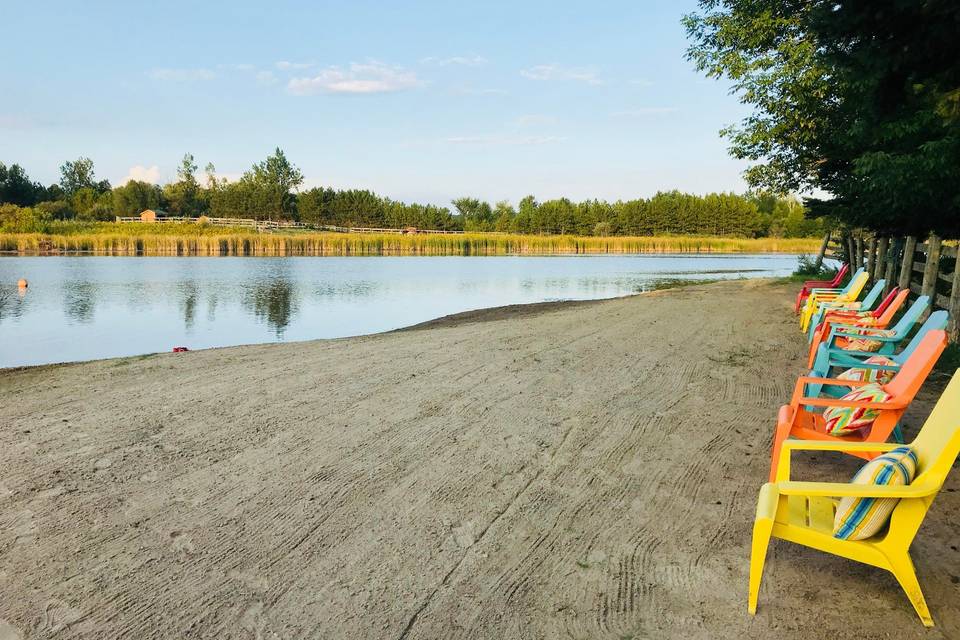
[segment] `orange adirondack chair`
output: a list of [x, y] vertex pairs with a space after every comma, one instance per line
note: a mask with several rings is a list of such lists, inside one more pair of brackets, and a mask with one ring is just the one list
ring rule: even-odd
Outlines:
[[892, 321], [896, 314], [905, 302], [910, 293], [908, 289], [903, 289], [894, 298], [879, 317], [875, 318], [871, 317], [859, 318], [841, 315], [835, 312], [827, 313], [822, 321], [815, 331], [810, 344], [808, 359], [808, 368], [812, 368], [815, 360], [818, 348], [822, 341], [829, 336], [834, 323], [855, 327], [865, 327], [873, 329], [886, 329]]
[[[947, 345], [947, 336], [944, 330], [935, 330], [927, 333], [915, 351], [890, 382], [882, 387], [893, 397], [886, 402], [867, 402], [847, 401], [831, 398], [814, 398], [804, 397], [806, 383], [852, 387], [864, 386], [868, 382], [822, 378], [802, 377], [798, 379], [790, 404], [781, 407], [772, 447], [770, 481], [774, 482], [783, 443], [787, 438], [854, 443], [865, 442], [880, 443], [885, 442], [898, 423], [902, 415], [913, 399]], [[820, 413], [811, 411], [810, 407], [859, 407], [879, 410], [880, 414], [867, 433], [858, 433], [842, 436], [836, 436], [825, 433], [825, 422]], [[871, 452], [851, 451], [847, 453], [869, 460], [878, 455]]]

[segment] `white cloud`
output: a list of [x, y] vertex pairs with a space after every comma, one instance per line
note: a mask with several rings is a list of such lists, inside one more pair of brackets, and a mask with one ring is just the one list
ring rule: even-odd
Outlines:
[[278, 82], [278, 79], [275, 74], [271, 71], [260, 71], [255, 74], [255, 77], [258, 83], [264, 85], [272, 85]]
[[444, 138], [443, 141], [450, 144], [484, 146], [521, 146], [546, 144], [563, 141], [566, 138], [555, 136], [520, 136], [498, 135], [478, 135], [476, 136], [456, 136]]
[[639, 118], [644, 117], [665, 115], [677, 112], [677, 107], [643, 107], [641, 108], [618, 111], [610, 114], [615, 117], [632, 118]]
[[214, 72], [209, 69], [203, 68], [160, 68], [152, 70], [150, 74], [153, 78], [158, 80], [182, 82], [187, 81], [212, 80], [215, 76]]
[[423, 64], [434, 66], [439, 66], [458, 65], [475, 67], [485, 65], [489, 61], [481, 56], [476, 55], [472, 56], [456, 56], [444, 58], [431, 56], [423, 58], [419, 61]]
[[421, 84], [415, 73], [398, 66], [393, 66], [374, 61], [364, 63], [353, 63], [346, 69], [336, 66], [327, 67], [314, 76], [293, 78], [288, 82], [288, 90], [294, 95], [306, 95], [320, 93], [347, 93], [358, 94], [395, 92], [416, 87]]
[[307, 62], [305, 63], [299, 62], [283, 61], [279, 61], [275, 63], [276, 68], [282, 70], [298, 70], [307, 69], [313, 67], [314, 63]]
[[115, 186], [121, 186], [131, 181], [140, 181], [152, 184], [158, 184], [160, 180], [160, 169], [156, 164], [148, 168], [141, 165], [135, 165], [129, 169], [127, 175], [115, 183]]
[[527, 78], [535, 80], [567, 80], [583, 82], [588, 84], [595, 85], [603, 84], [603, 80], [599, 78], [594, 70], [583, 67], [564, 67], [557, 65], [549, 64], [547, 65], [536, 65], [520, 71], [521, 75]]

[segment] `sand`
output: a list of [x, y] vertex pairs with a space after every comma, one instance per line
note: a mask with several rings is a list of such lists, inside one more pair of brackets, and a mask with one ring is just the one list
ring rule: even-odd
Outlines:
[[[793, 286], [751, 281], [698, 286], [603, 302], [515, 307], [451, 317], [410, 330], [341, 340], [231, 348], [0, 372], [0, 638], [224, 638], [960, 638], [960, 473], [953, 473], [912, 547], [918, 573], [938, 627], [925, 632], [891, 574], [783, 542], [772, 543], [757, 617], [746, 613], [748, 555], [757, 491], [766, 477], [776, 408], [788, 399], [802, 364], [802, 341], [791, 310]], [[850, 459], [825, 454], [795, 462], [794, 478], [847, 480], [858, 465]], [[908, 418], [908, 435], [917, 427], [942, 381], [931, 380]]]

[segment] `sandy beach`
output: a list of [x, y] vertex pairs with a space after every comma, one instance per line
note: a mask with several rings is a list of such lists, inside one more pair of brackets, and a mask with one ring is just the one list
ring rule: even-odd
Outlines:
[[[937, 628], [925, 631], [894, 578], [885, 572], [783, 542], [772, 543], [756, 618], [746, 612], [749, 545], [757, 494], [768, 473], [770, 440], [778, 407], [788, 400], [804, 362], [804, 345], [792, 312], [794, 285], [741, 281], [696, 286], [601, 302], [535, 305], [468, 313], [398, 332], [338, 340], [242, 347], [0, 371], [0, 640], [35, 638], [506, 638], [958, 638], [960, 629], [960, 473], [952, 473], [911, 549]], [[797, 459], [794, 478], [846, 481], [860, 465], [852, 459], [827, 454]], [[932, 377], [908, 415], [906, 433], [912, 437], [944, 381]]]

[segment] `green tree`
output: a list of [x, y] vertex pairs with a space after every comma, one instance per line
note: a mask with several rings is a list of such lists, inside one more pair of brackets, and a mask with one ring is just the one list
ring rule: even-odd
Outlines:
[[19, 164], [13, 164], [8, 168], [4, 163], [0, 162], [0, 203], [10, 203], [25, 207], [35, 204], [44, 194], [44, 189], [41, 185], [30, 180], [25, 170]]
[[463, 228], [467, 231], [488, 231], [492, 230], [494, 222], [494, 213], [489, 203], [480, 200], [476, 198], [466, 197], [460, 197], [452, 202], [463, 222]]
[[809, 199], [812, 214], [830, 214], [854, 226], [866, 226], [884, 233], [925, 233], [932, 230], [947, 235], [960, 235], [960, 42], [955, 27], [960, 21], [960, 4], [946, 0], [922, 0], [879, 4], [869, 0], [700, 0], [700, 12], [684, 18], [692, 42], [688, 55], [707, 76], [731, 78], [742, 101], [754, 110], [739, 126], [726, 129], [733, 155], [754, 162], [745, 175], [752, 186], [768, 188], [777, 193], [814, 188], [830, 193], [830, 199]]
[[288, 160], [282, 150], [278, 147], [272, 155], [252, 168], [245, 177], [254, 183], [256, 189], [264, 192], [268, 204], [264, 213], [269, 217], [286, 218], [294, 218], [296, 213], [296, 198], [293, 193], [302, 185], [304, 179], [301, 171]]
[[156, 209], [160, 207], [162, 197], [162, 193], [159, 186], [145, 182], [132, 180], [123, 185], [112, 190], [112, 213], [116, 216], [133, 216], [138, 215], [146, 209]]
[[183, 157], [177, 171], [178, 181], [167, 184], [163, 189], [163, 198], [170, 211], [181, 216], [198, 216], [204, 209], [200, 193], [200, 187], [195, 175], [198, 168], [191, 153], [186, 153]]
[[[81, 157], [76, 160], [65, 162], [60, 168], [61, 175], [60, 186], [67, 197], [72, 197], [79, 191], [86, 188], [101, 192], [102, 183], [98, 183], [95, 178], [94, 168], [94, 164], [92, 160], [86, 157]], [[109, 183], [106, 189], [109, 190]]]

